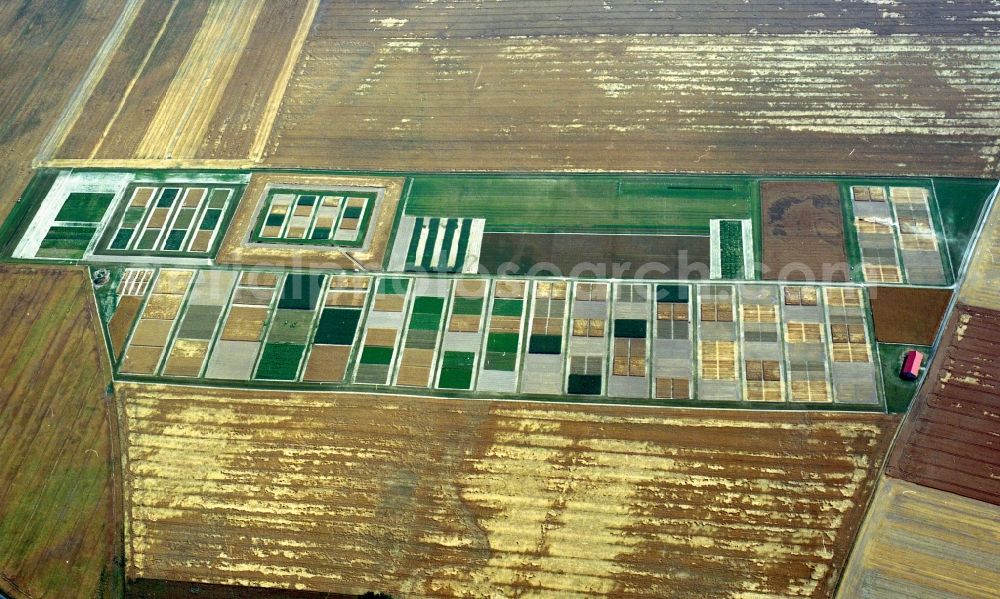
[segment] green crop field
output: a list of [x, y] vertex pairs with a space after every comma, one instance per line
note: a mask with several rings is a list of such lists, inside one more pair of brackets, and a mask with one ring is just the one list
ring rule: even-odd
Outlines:
[[656, 232], [680, 234], [707, 234], [711, 218], [748, 219], [752, 214], [751, 191], [753, 180], [745, 177], [618, 176], [568, 175], [539, 177], [517, 176], [428, 176], [414, 176], [407, 198], [407, 213], [414, 216], [485, 218], [488, 232]]

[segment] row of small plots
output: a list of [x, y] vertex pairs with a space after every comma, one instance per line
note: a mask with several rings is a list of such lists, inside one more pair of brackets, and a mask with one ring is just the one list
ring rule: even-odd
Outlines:
[[115, 251], [156, 251], [204, 253], [209, 251], [218, 233], [219, 226], [234, 192], [233, 188], [135, 186], [108, 249]]
[[851, 190], [855, 229], [857, 233], [864, 277], [869, 282], [903, 283], [931, 285], [946, 285], [948, 280], [931, 213], [928, 190], [920, 187], [890, 187], [876, 186], [853, 186]]
[[364, 197], [327, 196], [305, 193], [275, 193], [271, 198], [267, 213], [259, 237], [267, 239], [311, 240], [331, 240], [345, 242], [355, 242], [362, 228], [360, 224], [370, 209], [371, 199]]
[[[122, 373], [241, 380], [275, 380], [465, 390], [487, 393], [561, 394], [638, 398], [867, 403], [878, 403], [877, 380], [862, 290], [855, 287], [821, 288], [809, 286], [623, 283], [366, 277], [201, 271], [179, 320], [185, 289], [175, 282], [170, 310], [164, 310], [159, 276], [121, 367]], [[163, 271], [172, 280], [188, 271]]]

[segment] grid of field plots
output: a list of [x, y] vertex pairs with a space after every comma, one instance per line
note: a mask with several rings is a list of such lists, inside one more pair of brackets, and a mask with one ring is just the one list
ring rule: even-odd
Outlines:
[[105, 236], [100, 253], [120, 253], [209, 254], [220, 233], [220, 226], [234, 203], [235, 188], [226, 186], [198, 185], [167, 185], [159, 186], [142, 184], [130, 187], [127, 191], [127, 199], [115, 224]]
[[321, 194], [314, 192], [274, 191], [268, 196], [269, 202], [263, 215], [256, 240], [263, 242], [290, 242], [342, 246], [357, 246], [363, 243], [375, 204], [376, 193], [353, 193], [346, 191], [334, 191]]
[[865, 294], [861, 287], [707, 283], [701, 284], [367, 276], [165, 269], [157, 273], [138, 269], [127, 271], [120, 284], [121, 321], [116, 313], [108, 326], [114, 343], [126, 347], [118, 366], [120, 374], [244, 381], [271, 381], [465, 391], [476, 395], [509, 394], [604, 397], [623, 400], [667, 400], [879, 404], [880, 394]]
[[902, 283], [930, 285], [945, 285], [949, 282], [930, 210], [930, 196], [927, 189], [918, 187], [853, 186], [851, 190], [855, 227], [857, 232], [865, 281], [873, 282]]

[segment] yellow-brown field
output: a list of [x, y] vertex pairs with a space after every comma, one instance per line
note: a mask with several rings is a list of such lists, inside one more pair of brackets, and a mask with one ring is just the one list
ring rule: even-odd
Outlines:
[[50, 164], [101, 164], [106, 160], [131, 161], [135, 164], [248, 164], [258, 159], [318, 1], [266, 2], [262, 0], [220, 0], [213, 2], [156, 1], [144, 0], [136, 17], [119, 44], [107, 58], [103, 74], [90, 95], [81, 99], [75, 119], [65, 125]]
[[263, 392], [125, 384], [118, 385], [127, 431], [129, 575], [139, 577], [347, 592], [375, 589], [419, 596], [463, 596], [581, 594], [608, 596], [827, 596], [831, 593], [897, 420], [886, 415], [705, 411], [463, 401], [376, 395]]
[[995, 204], [991, 211], [984, 216], [985, 220], [982, 232], [973, 249], [966, 277], [960, 286], [959, 301], [976, 306], [1000, 311], [1000, 206]]
[[873, 599], [905, 597], [945, 597], [982, 598], [995, 597], [1000, 584], [1000, 534], [996, 528], [1000, 517], [1000, 507], [887, 477], [880, 484], [839, 587], [838, 596], [847, 599], [862, 597]]
[[0, 457], [0, 591], [12, 597], [84, 598], [120, 594], [121, 571], [111, 561], [121, 549], [117, 532], [121, 530], [119, 481], [114, 475], [118, 450], [112, 437], [112, 424], [116, 422], [113, 402], [105, 394], [111, 375], [88, 277], [80, 270], [0, 266], [0, 324]]

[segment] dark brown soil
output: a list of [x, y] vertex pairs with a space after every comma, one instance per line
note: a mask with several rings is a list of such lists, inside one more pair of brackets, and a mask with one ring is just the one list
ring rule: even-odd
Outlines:
[[849, 265], [844, 247], [844, 228], [839, 189], [836, 183], [791, 181], [766, 181], [761, 183], [761, 200], [763, 239], [763, 278], [767, 280], [818, 281], [836, 282], [849, 280]]
[[876, 287], [869, 290], [876, 338], [879, 342], [924, 345], [932, 345], [951, 296], [952, 291], [944, 289], [906, 288], [902, 287]]

